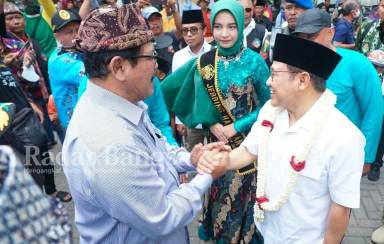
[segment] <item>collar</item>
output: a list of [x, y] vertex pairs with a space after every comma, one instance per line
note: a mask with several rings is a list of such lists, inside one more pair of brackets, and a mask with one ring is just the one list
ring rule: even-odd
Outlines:
[[336, 96], [328, 89], [326, 89], [319, 98], [312, 106], [308, 111], [304, 113], [304, 114], [295, 124], [290, 127], [289, 126], [289, 119], [287, 110], [284, 110], [284, 117], [287, 121], [286, 122], [286, 127], [288, 132], [298, 132], [300, 128], [302, 128], [306, 130], [310, 130], [314, 128], [315, 124], [314, 121], [318, 116], [321, 110], [321, 106], [324, 104], [323, 100], [327, 99], [326, 96]]
[[256, 23], [254, 19], [252, 17], [251, 21], [246, 28], [245, 27], [243, 34], [244, 32], [244, 37], [245, 37], [256, 27]]
[[134, 104], [112, 92], [97, 85], [92, 82], [88, 82], [87, 87], [86, 94], [93, 100], [97, 103], [106, 108], [113, 111], [118, 114], [127, 119], [133, 123], [137, 126], [139, 123], [144, 112], [148, 107], [141, 101], [136, 104]]
[[187, 44], [186, 49], [189, 55], [194, 56], [192, 57], [198, 56], [210, 50], [211, 46], [209, 43], [204, 40], [203, 44], [201, 48], [197, 54], [193, 53], [189, 46]]

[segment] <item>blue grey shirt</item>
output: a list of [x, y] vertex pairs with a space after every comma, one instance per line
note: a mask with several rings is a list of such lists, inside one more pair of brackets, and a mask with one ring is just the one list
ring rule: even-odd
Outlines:
[[146, 112], [146, 105], [141, 102], [134, 104], [119, 96], [94, 84], [89, 81], [87, 89], [79, 101], [69, 124], [62, 152], [63, 167], [75, 205], [75, 220], [80, 236], [80, 243], [188, 243], [188, 234], [186, 226], [194, 219], [202, 205], [201, 196], [212, 182], [212, 177], [208, 175], [198, 175], [189, 183], [180, 185], [177, 174], [195, 169], [190, 162], [190, 154], [183, 149], [170, 146], [152, 124]]

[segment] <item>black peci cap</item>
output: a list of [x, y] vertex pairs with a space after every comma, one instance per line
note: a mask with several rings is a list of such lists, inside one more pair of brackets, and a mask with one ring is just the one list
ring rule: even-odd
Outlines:
[[332, 50], [324, 46], [317, 43], [300, 38], [282, 34], [277, 34], [274, 48], [273, 57], [273, 61], [281, 62], [295, 67], [300, 68], [308, 72], [316, 75], [326, 80], [330, 76], [337, 65], [341, 59], [341, 56]]

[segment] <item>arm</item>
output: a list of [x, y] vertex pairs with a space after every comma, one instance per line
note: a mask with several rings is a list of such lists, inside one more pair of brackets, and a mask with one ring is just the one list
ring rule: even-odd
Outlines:
[[[247, 137], [245, 139], [240, 146], [229, 153], [227, 168], [229, 170], [239, 169], [244, 167], [256, 161], [257, 157], [258, 149], [258, 137], [257, 133], [260, 122], [256, 122], [253, 126]], [[214, 157], [210, 152], [206, 152], [200, 159], [197, 167], [197, 171], [201, 174], [206, 173], [211, 174], [213, 171], [216, 163]]]
[[354, 49], [355, 48], [355, 44], [354, 43], [350, 44], [345, 44], [340, 42], [334, 41], [334, 46], [344, 48], [350, 49]]
[[374, 161], [380, 137], [380, 133], [377, 132], [381, 129], [384, 110], [383, 99], [380, 89], [381, 82], [376, 71], [371, 63], [365, 58], [365, 64], [361, 62], [357, 63], [352, 74], [359, 75], [358, 77], [354, 77], [354, 89], [355, 95], [362, 113], [362, 119], [359, 128], [365, 137], [366, 141], [365, 152], [365, 162], [370, 163]]
[[240, 169], [256, 161], [257, 157], [249, 152], [245, 146], [241, 146], [231, 151], [231, 153], [229, 155], [229, 168], [227, 169], [231, 170]]
[[270, 93], [269, 89], [266, 84], [266, 82], [269, 76], [269, 70], [264, 60], [263, 61], [260, 57], [259, 62], [255, 71], [253, 81], [254, 81], [253, 85], [260, 103], [258, 107], [253, 111], [247, 115], [239, 119], [234, 122], [234, 127], [237, 132], [245, 133], [249, 131], [253, 124], [256, 120], [259, 113], [260, 109], [264, 104], [264, 103], [270, 99]]
[[[197, 175], [191, 182], [170, 190], [167, 185], [166, 180], [174, 180], [167, 178], [172, 176], [159, 177], [159, 175], [167, 175], [169, 171], [166, 167], [165, 161], [160, 163], [163, 165], [158, 165], [149, 154], [145, 151], [140, 150], [137, 146], [119, 145], [113, 145], [114, 150], [106, 150], [98, 156], [95, 164], [97, 170], [92, 182], [97, 201], [110, 216], [139, 230], [145, 235], [153, 239], [161, 238], [191, 223], [202, 207], [201, 196], [209, 186], [212, 180], [211, 176], [207, 175]], [[124, 160], [124, 164], [116, 163], [109, 163], [109, 159], [117, 159]]]
[[181, 18], [178, 9], [177, 9], [175, 0], [168, 0], [167, 5], [171, 10], [174, 18], [174, 21], [176, 29], [175, 34], [177, 38], [178, 39], [182, 38], [181, 29], [182, 29], [181, 24]]
[[215, 167], [219, 165], [220, 163], [224, 165], [226, 170], [233, 170], [242, 168], [246, 166], [255, 161], [257, 157], [250, 153], [248, 151], [245, 146], [240, 146], [232, 151], [228, 154], [228, 152], [223, 153], [228, 155], [229, 156], [216, 157], [219, 156], [224, 152], [220, 152], [216, 150], [210, 151], [206, 151], [201, 157], [198, 162], [197, 169], [198, 174], [215, 174]]
[[84, 19], [86, 15], [90, 12], [91, 8], [91, 6], [92, 0], [84, 0], [79, 10], [79, 14], [82, 19]]
[[328, 244], [341, 243], [341, 241], [347, 229], [349, 221], [350, 212], [350, 208], [345, 207], [333, 202], [332, 202], [329, 215], [328, 218], [328, 224], [326, 230], [325, 238], [324, 240], [324, 244]]
[[359, 208], [360, 204], [360, 187], [361, 177], [364, 160], [364, 136], [353, 126], [348, 124], [348, 127], [344, 128], [341, 122], [337, 127], [335, 131], [340, 131], [339, 134], [325, 147], [332, 150], [328, 161], [325, 165], [325, 172], [327, 172], [328, 188], [331, 200], [331, 206], [328, 215], [328, 222], [325, 235], [324, 243], [339, 243], [346, 231], [348, 224], [350, 208]]

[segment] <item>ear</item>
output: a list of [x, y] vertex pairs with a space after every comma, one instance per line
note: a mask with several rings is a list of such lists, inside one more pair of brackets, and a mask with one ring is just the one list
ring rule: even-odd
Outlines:
[[120, 81], [124, 81], [126, 78], [126, 69], [130, 68], [130, 64], [126, 65], [126, 61], [127, 63], [128, 61], [119, 56], [114, 56], [111, 60], [109, 64], [108, 63], [108, 68], [110, 73], [116, 80]]
[[311, 80], [310, 76], [308, 72], [303, 72], [298, 75], [299, 76], [299, 80], [298, 89], [300, 90], [304, 90], [308, 88], [311, 84]]

